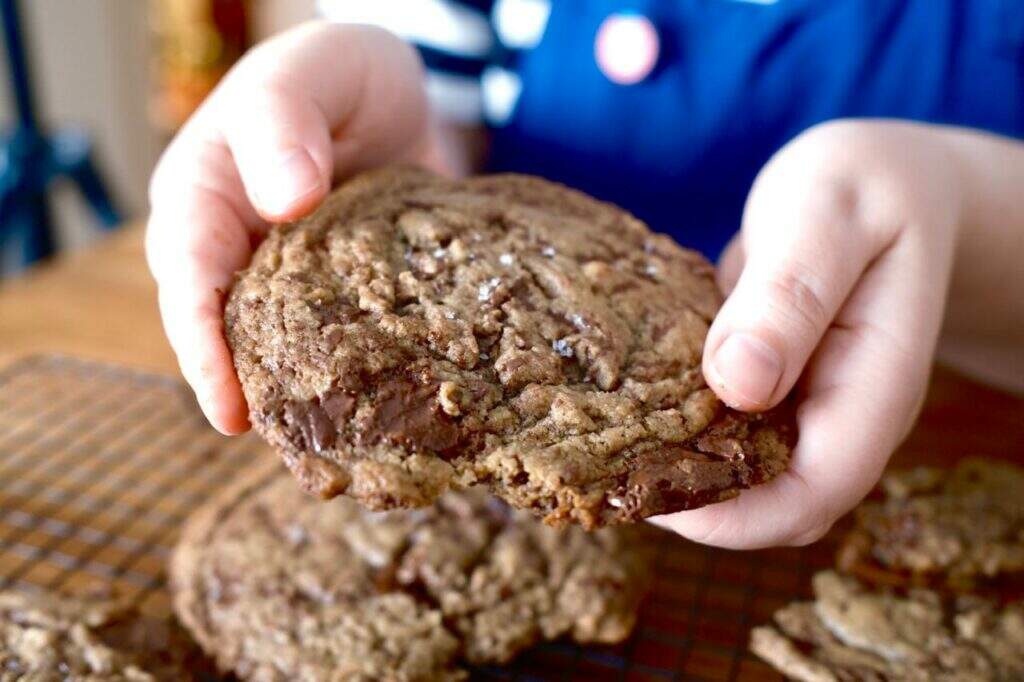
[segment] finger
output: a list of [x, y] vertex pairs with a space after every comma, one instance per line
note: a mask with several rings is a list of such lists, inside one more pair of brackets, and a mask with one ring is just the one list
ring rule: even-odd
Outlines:
[[283, 34], [252, 51], [227, 77], [202, 115], [213, 117], [237, 164], [247, 196], [263, 218], [275, 221], [293, 219], [311, 210], [329, 190], [333, 176], [346, 175], [369, 166], [400, 159], [425, 135], [426, 109], [418, 59], [409, 47], [385, 32], [369, 28], [313, 23]]
[[743, 492], [738, 498], [697, 510], [659, 517], [654, 522], [696, 541], [737, 549], [750, 549], [784, 544], [799, 545], [818, 540], [841, 515], [857, 504], [876, 482], [888, 458], [907, 433], [922, 400], [941, 318], [942, 282], [926, 275], [938, 264], [951, 260], [951, 248], [938, 239], [925, 250], [909, 244], [910, 237], [894, 245], [866, 272], [856, 292], [844, 306], [816, 352], [800, 389], [802, 399], [798, 412], [799, 441], [787, 470], [773, 481]]
[[385, 32], [368, 28], [311, 24], [291, 31], [246, 55], [182, 130], [161, 159], [150, 186], [151, 216], [147, 237], [147, 256], [158, 285], [163, 322], [182, 369], [208, 419], [220, 430], [230, 434], [247, 428], [245, 403], [222, 330], [223, 297], [234, 273], [248, 262], [254, 242], [269, 220], [289, 220], [311, 210], [327, 190], [333, 175], [398, 158], [421, 135], [426, 118], [418, 61], [411, 49]]
[[893, 416], [900, 410], [893, 396], [879, 395], [863, 388], [881, 385], [887, 378], [881, 374], [892, 366], [884, 361], [885, 350], [877, 342], [855, 348], [851, 357], [850, 340], [843, 332], [829, 332], [823, 341], [822, 354], [828, 356], [820, 372], [830, 371], [836, 363], [847, 363], [864, 372], [858, 381], [838, 383], [807, 397], [798, 409], [799, 441], [786, 471], [768, 483], [742, 492], [737, 498], [697, 510], [659, 517], [655, 522], [694, 541], [735, 549], [753, 549], [783, 545], [802, 545], [818, 540], [839, 517], [855, 505], [870, 489], [879, 476], [887, 458], [903, 434], [903, 425], [894, 423]]
[[813, 165], [799, 158], [800, 149], [769, 165], [755, 183], [745, 213], [742, 237], [745, 260], [741, 274], [710, 329], [704, 351], [704, 373], [709, 384], [723, 401], [735, 408], [747, 411], [766, 409], [778, 403], [792, 388], [805, 364], [867, 265], [887, 244], [895, 230], [880, 229], [874, 222], [871, 193], [859, 182], [798, 176]]
[[716, 277], [719, 288], [727, 296], [735, 287], [743, 268], [745, 261], [742, 238], [738, 236], [730, 240], [720, 256], [716, 270]]
[[[247, 263], [251, 255], [250, 227], [244, 224], [238, 212], [222, 194], [203, 187], [202, 183], [216, 183], [197, 172], [191, 177], [201, 184], [179, 194], [179, 201], [169, 201], [161, 183], [154, 182], [154, 201], [147, 231], [146, 252], [150, 266], [158, 285], [158, 299], [166, 333], [177, 358], [183, 375], [195, 392], [199, 405], [213, 426], [225, 434], [237, 434], [248, 429], [247, 408], [223, 334], [223, 294], [230, 286], [232, 274]], [[210, 158], [209, 169], [217, 166]]]

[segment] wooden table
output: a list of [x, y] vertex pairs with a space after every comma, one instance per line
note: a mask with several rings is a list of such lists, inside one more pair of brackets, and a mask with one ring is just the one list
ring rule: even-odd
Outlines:
[[[93, 247], [60, 259], [0, 286], [0, 366], [29, 353], [57, 353], [110, 362], [169, 375], [178, 374], [175, 358], [163, 334], [156, 306], [155, 287], [144, 262], [141, 227], [132, 227], [114, 234]], [[1016, 455], [1024, 457], [1024, 400], [980, 385], [950, 371], [938, 367], [920, 423], [897, 456], [899, 461], [946, 460], [965, 454]]]
[[166, 374], [177, 374], [177, 363], [163, 333], [156, 306], [156, 288], [145, 265], [142, 242], [142, 228], [137, 226], [115, 232], [96, 245], [32, 270], [26, 275], [0, 284], [0, 366], [29, 353], [58, 353], [111, 362]]

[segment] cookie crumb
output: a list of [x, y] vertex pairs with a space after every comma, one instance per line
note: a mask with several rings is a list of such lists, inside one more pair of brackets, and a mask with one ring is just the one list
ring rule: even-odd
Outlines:
[[453, 416], [458, 416], [462, 413], [459, 403], [460, 397], [460, 393], [459, 389], [455, 383], [446, 381], [441, 383], [438, 390], [438, 399], [443, 411], [447, 414]]

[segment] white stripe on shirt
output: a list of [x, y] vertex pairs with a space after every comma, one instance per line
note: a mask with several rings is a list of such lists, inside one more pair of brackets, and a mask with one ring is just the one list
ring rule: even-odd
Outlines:
[[428, 99], [433, 109], [442, 119], [456, 123], [471, 124], [479, 124], [483, 117], [483, 106], [480, 79], [456, 75], [435, 71], [427, 71], [424, 85]]
[[493, 37], [488, 18], [473, 9], [443, 0], [346, 0], [317, 0], [321, 15], [330, 20], [341, 23], [365, 23], [380, 26], [409, 41], [457, 55], [469, 57], [487, 57], [493, 48]]
[[482, 76], [483, 96], [483, 108], [488, 121], [494, 125], [503, 125], [508, 122], [515, 108], [522, 90], [522, 80], [515, 72], [496, 66], [489, 66], [484, 71]]
[[498, 0], [492, 12], [492, 17], [498, 37], [505, 46], [515, 49], [532, 49], [538, 44], [542, 37], [547, 24], [551, 9], [550, 0]]

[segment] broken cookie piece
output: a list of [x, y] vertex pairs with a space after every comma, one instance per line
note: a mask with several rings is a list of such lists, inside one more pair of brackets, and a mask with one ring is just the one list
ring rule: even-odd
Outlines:
[[837, 560], [842, 569], [874, 582], [970, 590], [1017, 582], [1018, 597], [1024, 589], [1024, 469], [1010, 462], [969, 457], [950, 469], [923, 467], [886, 474], [882, 482], [883, 500], [866, 502], [858, 508], [854, 528], [844, 541]]
[[813, 581], [815, 601], [790, 604], [775, 613], [775, 626], [767, 625], [752, 629], [751, 650], [792, 679], [808, 682], [840, 682], [848, 680], [907, 681], [954, 681], [997, 682], [1024, 679], [1024, 602], [1014, 602], [1001, 608], [992, 602], [968, 596], [949, 601], [933, 591], [915, 590], [903, 595], [887, 591], [873, 591], [852, 578], [828, 571], [817, 574]]
[[449, 492], [427, 509], [371, 512], [347, 497], [323, 502], [302, 493], [286, 473], [278, 470], [243, 480], [208, 503], [188, 520], [170, 566], [176, 613], [222, 669], [244, 680], [393, 680], [407, 682], [463, 679], [466, 664], [503, 663], [535, 643], [565, 636], [582, 643], [616, 643], [628, 637], [650, 577], [652, 553], [660, 532], [643, 525], [587, 532], [577, 527], [554, 529], [486, 494], [483, 490]]
[[123, 602], [98, 596], [79, 597], [43, 592], [25, 592], [10, 590], [0, 592], [0, 680], [14, 680], [82, 682], [175, 682], [206, 679], [213, 668], [180, 626], [171, 619], [142, 615], [137, 609]]

